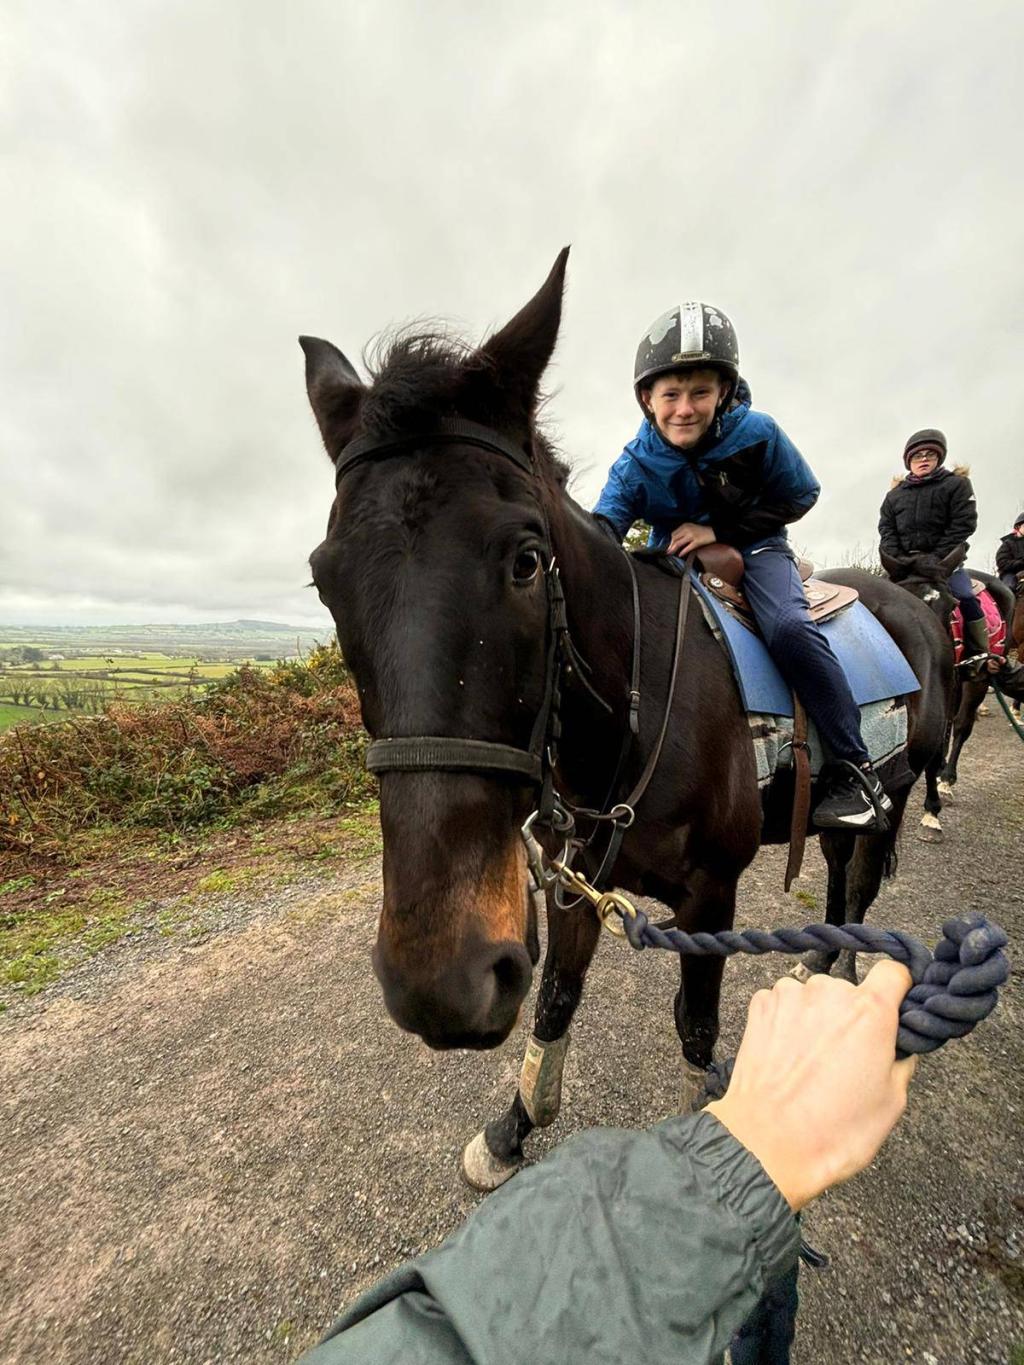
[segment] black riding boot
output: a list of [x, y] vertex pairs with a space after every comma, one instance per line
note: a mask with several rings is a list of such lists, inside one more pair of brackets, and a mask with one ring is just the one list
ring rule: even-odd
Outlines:
[[989, 635], [987, 622], [982, 618], [963, 622], [963, 655], [957, 669], [966, 676], [977, 677], [986, 668], [989, 656]]

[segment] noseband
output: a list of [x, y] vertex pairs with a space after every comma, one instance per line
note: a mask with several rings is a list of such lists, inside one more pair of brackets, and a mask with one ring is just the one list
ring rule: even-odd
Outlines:
[[[535, 785], [550, 784], [559, 734], [560, 674], [567, 651], [568, 629], [564, 596], [551, 545], [549, 528], [542, 509], [545, 531], [543, 558], [548, 605], [546, 674], [543, 699], [533, 725], [528, 748], [524, 749], [487, 740], [428, 735], [379, 738], [368, 745], [366, 767], [374, 773], [444, 770], [506, 775]], [[335, 461], [337, 483], [357, 465], [400, 455], [418, 446], [445, 444], [469, 445], [506, 458], [533, 478], [537, 472], [530, 454], [488, 427], [458, 418], [439, 421], [430, 431], [384, 438], [361, 436], [344, 447]]]

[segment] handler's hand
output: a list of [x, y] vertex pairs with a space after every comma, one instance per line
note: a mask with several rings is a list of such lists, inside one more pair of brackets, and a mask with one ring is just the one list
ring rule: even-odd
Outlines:
[[846, 1181], [868, 1165], [902, 1115], [916, 1059], [894, 1060], [899, 1004], [913, 982], [906, 968], [889, 960], [876, 964], [859, 987], [819, 973], [802, 986], [790, 976], [755, 994], [750, 1003], [747, 1025], [726, 1096], [706, 1107], [760, 1162], [795, 1212], [832, 1185]]
[[716, 539], [716, 535], [711, 527], [695, 523], [684, 522], [673, 531], [667, 549], [667, 553], [682, 556], [704, 545], [713, 543]]

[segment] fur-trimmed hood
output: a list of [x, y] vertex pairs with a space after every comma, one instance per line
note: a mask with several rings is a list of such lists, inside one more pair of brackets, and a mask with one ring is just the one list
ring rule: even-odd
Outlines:
[[[918, 482], [927, 482], [939, 475], [956, 475], [962, 477], [970, 477], [970, 465], [958, 464], [951, 469], [945, 466], [940, 466], [925, 480]], [[908, 475], [893, 476], [890, 483], [890, 489], [894, 489], [904, 483]]]

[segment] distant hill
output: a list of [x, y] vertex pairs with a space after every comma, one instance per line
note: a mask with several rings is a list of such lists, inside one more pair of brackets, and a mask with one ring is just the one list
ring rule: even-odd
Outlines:
[[333, 629], [314, 630], [278, 622], [257, 620], [237, 620], [229, 622], [85, 626], [7, 626], [0, 623], [0, 652], [31, 646], [50, 652], [64, 654], [160, 653], [226, 660], [240, 660], [260, 655], [279, 658], [304, 654], [317, 643], [325, 643], [333, 637]]

